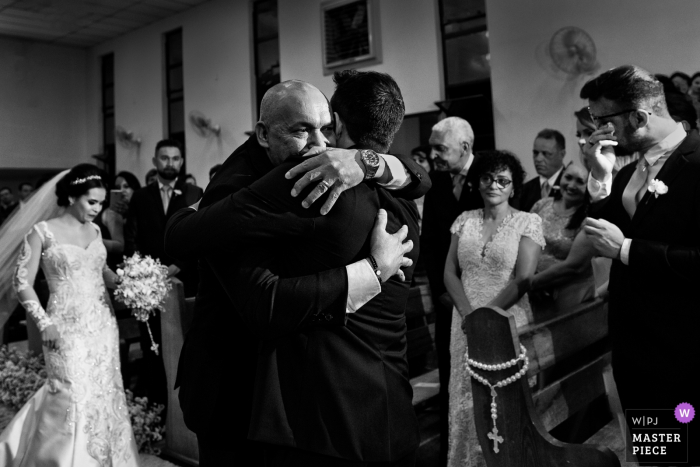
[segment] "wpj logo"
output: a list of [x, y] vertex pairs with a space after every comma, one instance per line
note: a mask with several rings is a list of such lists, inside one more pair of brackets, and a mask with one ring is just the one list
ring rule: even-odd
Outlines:
[[627, 461], [632, 462], [630, 454], [635, 455], [638, 462], [679, 463], [687, 462], [689, 445], [688, 438], [688, 422], [694, 418], [694, 408], [689, 404], [682, 403], [674, 409], [630, 409], [625, 411], [626, 417], [631, 435], [631, 446], [627, 446]]

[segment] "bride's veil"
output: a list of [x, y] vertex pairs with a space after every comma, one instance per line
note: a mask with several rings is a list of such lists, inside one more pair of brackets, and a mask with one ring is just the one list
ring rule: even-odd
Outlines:
[[30, 230], [34, 224], [58, 216], [63, 209], [57, 205], [57, 197], [55, 193], [56, 185], [70, 170], [65, 170], [54, 177], [35, 191], [26, 203], [16, 209], [14, 213], [0, 228], [0, 330], [16, 307], [18, 302], [16, 295], [12, 287], [12, 279], [23, 238]]

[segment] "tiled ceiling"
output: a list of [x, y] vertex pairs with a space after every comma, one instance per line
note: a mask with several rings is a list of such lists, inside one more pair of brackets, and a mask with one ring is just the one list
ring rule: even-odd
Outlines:
[[17, 37], [64, 45], [80, 47], [90, 47], [189, 9], [208, 0], [0, 0], [0, 35]]

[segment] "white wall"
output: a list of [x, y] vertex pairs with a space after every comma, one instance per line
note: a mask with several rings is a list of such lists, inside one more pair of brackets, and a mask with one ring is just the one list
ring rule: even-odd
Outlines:
[[[142, 182], [146, 172], [151, 168], [155, 144], [166, 136], [167, 128], [165, 105], [163, 63], [163, 34], [179, 27], [183, 29], [183, 45], [186, 146], [188, 171], [194, 174], [200, 186], [205, 187], [208, 182], [208, 171], [213, 165], [220, 163], [248, 138], [243, 132], [253, 129], [253, 101], [250, 62], [250, 4], [244, 0], [213, 0], [197, 7], [93, 48], [89, 58], [89, 146], [95, 152], [101, 152], [102, 144], [100, 105], [100, 57], [113, 51], [115, 59], [115, 108], [116, 124], [134, 132], [142, 141], [140, 149], [128, 149], [117, 144], [117, 170], [133, 171]], [[202, 137], [195, 132], [188, 119], [190, 112], [195, 110], [201, 112], [222, 128], [220, 136]]]
[[0, 36], [0, 168], [62, 168], [88, 161], [90, 154], [86, 141], [86, 52], [80, 49], [46, 44]]
[[568, 79], [552, 70], [551, 61], [544, 52], [553, 34], [562, 27], [575, 26], [587, 31], [595, 42], [600, 69], [598, 73], [622, 64], [636, 64], [654, 73], [670, 74], [678, 70], [691, 74], [700, 69], [700, 38], [694, 18], [700, 17], [700, 2], [692, 0], [655, 1], [621, 0], [614, 1], [590, 0], [583, 2], [579, 0], [487, 0], [487, 11], [491, 57], [496, 143], [498, 148], [511, 150], [520, 156], [530, 177], [535, 175], [531, 154], [534, 137], [539, 130], [547, 127], [557, 129], [567, 137], [567, 160], [579, 158], [575, 137], [575, 118], [572, 113], [587, 104], [578, 97], [581, 87], [592, 75]]
[[[442, 99], [443, 93], [442, 65], [437, 2], [424, 0], [378, 0], [383, 63], [358, 69], [365, 71], [378, 71], [390, 74], [400, 86], [405, 102], [407, 114], [437, 110], [433, 103]], [[330, 98], [335, 88], [331, 76], [323, 76], [320, 0], [278, 0], [280, 30], [281, 80], [300, 79], [314, 84]]]

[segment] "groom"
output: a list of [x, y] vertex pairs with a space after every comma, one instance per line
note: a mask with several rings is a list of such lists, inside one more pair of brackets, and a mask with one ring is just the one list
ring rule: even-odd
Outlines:
[[[584, 230], [599, 254], [613, 259], [609, 285], [609, 329], [612, 342], [613, 370], [623, 409], [674, 409], [684, 401], [698, 409], [700, 401], [695, 372], [700, 362], [700, 348], [696, 335], [700, 322], [698, 285], [700, 278], [700, 136], [686, 133], [681, 124], [674, 121], [668, 112], [662, 84], [646, 71], [634, 66], [622, 66], [608, 71], [585, 84], [580, 97], [588, 99], [591, 116], [597, 127], [584, 149], [591, 164], [590, 192], [594, 199], [605, 198], [592, 206], [598, 219], [585, 219]], [[690, 423], [689, 463], [696, 466], [700, 460], [700, 430]], [[628, 155], [637, 151], [642, 155], [639, 163], [625, 166], [612, 181], [615, 154]]]
[[[178, 253], [208, 255], [201, 272], [209, 277], [202, 280], [195, 319], [182, 352], [178, 378], [182, 383], [180, 398], [187, 423], [199, 436], [201, 461], [217, 449], [224, 460], [227, 448], [235, 458], [242, 458], [240, 440], [245, 438], [248, 426], [250, 405], [255, 393], [252, 386], [255, 370], [246, 369], [250, 364], [254, 365], [259, 336], [270, 341], [311, 326], [345, 327], [346, 311], [353, 312], [379, 291], [379, 285], [372, 269], [363, 257], [349, 258], [343, 264], [354, 263], [347, 267], [322, 267], [319, 272], [300, 269], [298, 274], [285, 274], [280, 280], [263, 267], [267, 264], [263, 258], [252, 258], [253, 249], [241, 243], [244, 234], [264, 235], [264, 227], [284, 225], [281, 220], [258, 227], [252, 221], [231, 234], [223, 228], [226, 218], [203, 209], [198, 212], [184, 210], [176, 214], [168, 227], [165, 247]], [[290, 146], [297, 138], [297, 132], [308, 134], [308, 141], [316, 145], [321, 138], [334, 139], [335, 134], [323, 133], [331, 121], [327, 100], [318, 90], [303, 82], [286, 82], [272, 89], [264, 98], [258, 132], [226, 162], [214, 179], [202, 204], [208, 204], [251, 183], [290, 155]], [[403, 109], [402, 103], [399, 113], [395, 111], [390, 122], [381, 121], [381, 108], [363, 107], [369, 114], [357, 124], [361, 140], [384, 138], [382, 147], [389, 147], [384, 135], [388, 130], [393, 138], [397, 118], [400, 125]], [[411, 163], [404, 161], [411, 170], [404, 196], [418, 195], [429, 187], [429, 179]], [[369, 270], [369, 279], [377, 284], [357, 299], [358, 285], [351, 267]], [[300, 201], [290, 196], [291, 182], [275, 181], [276, 186], [285, 188], [284, 198], [300, 209]], [[233, 304], [226, 305], [224, 298], [204, 291], [218, 284], [225, 284], [225, 295]], [[285, 243], [264, 237], [266, 254]], [[239, 367], [234, 375], [221, 369], [230, 365], [232, 355], [236, 355]], [[390, 275], [388, 265], [378, 264], [385, 280]], [[366, 93], [354, 95], [346, 100], [369, 99]], [[371, 93], [384, 91], [375, 85], [366, 88]], [[294, 265], [309, 267], [309, 261], [305, 258]], [[395, 231], [399, 226], [392, 216], [389, 223]], [[391, 169], [397, 179], [403, 168], [399, 163], [399, 170]], [[377, 131], [362, 125], [377, 123]], [[304, 295], [315, 297], [315, 301], [305, 302]], [[366, 246], [366, 235], [356, 239]], [[378, 93], [372, 105], [382, 102]], [[365, 163], [352, 161], [356, 169]], [[318, 245], [329, 241], [317, 238]], [[297, 148], [294, 153], [304, 152], [305, 148]], [[284, 232], [287, 236], [293, 234], [290, 228]], [[290, 277], [308, 275], [297, 280]], [[353, 316], [364, 313], [362, 308]], [[301, 108], [304, 117], [297, 115]], [[384, 168], [385, 175], [391, 163]]]

